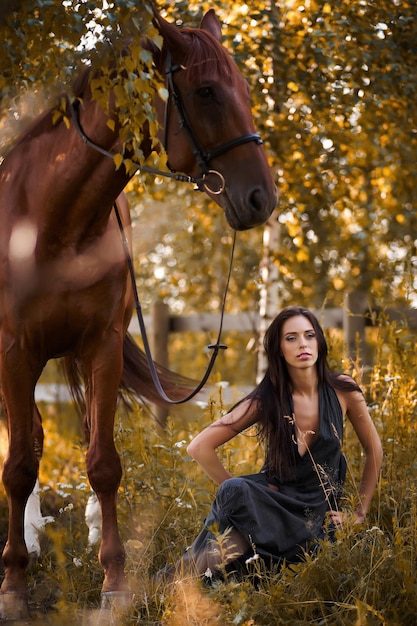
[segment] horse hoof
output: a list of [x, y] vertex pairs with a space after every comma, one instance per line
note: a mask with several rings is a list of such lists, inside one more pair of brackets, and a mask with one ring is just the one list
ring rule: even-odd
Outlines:
[[132, 608], [133, 600], [134, 597], [132, 592], [127, 591], [123, 592], [102, 592], [101, 597], [101, 605], [99, 613], [99, 619], [98, 623], [103, 626], [107, 625], [112, 626], [118, 624], [120, 619]]
[[133, 599], [133, 593], [129, 591], [116, 591], [112, 592], [102, 592], [101, 597], [101, 609], [114, 609], [125, 610], [131, 607]]
[[13, 592], [2, 592], [0, 595], [0, 621], [14, 621], [27, 620], [29, 617], [29, 613], [26, 595]]

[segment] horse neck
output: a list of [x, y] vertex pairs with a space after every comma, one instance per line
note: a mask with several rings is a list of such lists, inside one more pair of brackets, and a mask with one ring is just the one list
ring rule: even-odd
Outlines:
[[[84, 133], [93, 144], [108, 152], [109, 156], [103, 154], [90, 145], [85, 144], [72, 119], [67, 142], [67, 151], [66, 158], [72, 174], [68, 178], [68, 188], [72, 187], [71, 195], [74, 199], [71, 208], [67, 206], [66, 223], [71, 222], [74, 234], [78, 232], [80, 237], [91, 237], [96, 232], [104, 231], [107, 225], [109, 214], [117, 197], [126, 185], [129, 179], [122, 165], [117, 171], [111, 155], [119, 153], [121, 148], [118, 133], [118, 123], [116, 115], [114, 119], [115, 127], [112, 131], [107, 124], [108, 118], [103, 112], [97, 103], [88, 99], [84, 99], [78, 110], [79, 123]], [[66, 194], [64, 185], [62, 195]], [[76, 193], [74, 198], [74, 188]]]
[[107, 116], [97, 101], [93, 100], [89, 87], [85, 94], [75, 104], [71, 112], [77, 118], [70, 120], [82, 140], [87, 136], [91, 143], [89, 147], [94, 151], [94, 146], [107, 151], [109, 154], [107, 158], [111, 159], [111, 155], [117, 154], [121, 149], [121, 143], [119, 137], [119, 132], [120, 128], [117, 113], [114, 109], [114, 97], [112, 93], [108, 97], [108, 109], [113, 112]]
[[[20, 139], [4, 160], [0, 173], [0, 212], [11, 219], [2, 225], [6, 231], [11, 231], [23, 215], [33, 225], [38, 235], [39, 247], [52, 256], [58, 255], [61, 248], [81, 249], [106, 230], [114, 201], [126, 185], [129, 179], [123, 167], [116, 170], [114, 161], [96, 151], [84, 143], [71, 122], [68, 129], [63, 121], [53, 124], [51, 111], [38, 118]], [[118, 136], [107, 128], [104, 114], [93, 103], [85, 101], [80, 114], [80, 121], [87, 135], [104, 148], [111, 150], [118, 148]]]

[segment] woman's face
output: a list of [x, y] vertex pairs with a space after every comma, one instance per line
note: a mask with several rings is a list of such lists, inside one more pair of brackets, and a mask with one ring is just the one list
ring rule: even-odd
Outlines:
[[300, 315], [296, 315], [285, 321], [282, 328], [282, 332], [280, 344], [281, 352], [288, 366], [300, 369], [305, 369], [316, 364], [318, 356], [318, 343], [315, 330], [307, 317]]

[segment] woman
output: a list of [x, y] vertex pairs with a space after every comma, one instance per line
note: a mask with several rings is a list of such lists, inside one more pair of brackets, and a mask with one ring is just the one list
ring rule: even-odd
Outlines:
[[[331, 372], [327, 363], [327, 344], [322, 330], [316, 318], [309, 310], [299, 307], [288, 307], [279, 314], [267, 331], [264, 344], [268, 360], [268, 369], [261, 383], [228, 413], [197, 435], [188, 446], [187, 451], [220, 487], [205, 523], [205, 527], [181, 560], [164, 574], [170, 577], [180, 573], [193, 572], [200, 575], [214, 573], [239, 558], [253, 555], [254, 551], [268, 564], [299, 560], [316, 538], [324, 537], [325, 520], [338, 527], [343, 519], [338, 504], [345, 476], [345, 461], [341, 450], [344, 414], [348, 417], [364, 450], [365, 460], [359, 491], [359, 500], [354, 516], [356, 523], [364, 520], [376, 487], [382, 460], [381, 443], [359, 387], [349, 376]], [[265, 447], [265, 464], [259, 474], [233, 478], [224, 466], [216, 452], [217, 448], [255, 423]], [[224, 533], [223, 540], [217, 541], [218, 533]]]

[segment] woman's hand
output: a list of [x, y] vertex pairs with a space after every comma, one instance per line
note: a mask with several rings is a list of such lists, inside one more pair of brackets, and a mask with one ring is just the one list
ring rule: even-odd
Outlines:
[[[339, 527], [345, 522], [347, 522], [350, 516], [342, 511], [331, 510], [327, 512], [327, 516], [329, 517], [331, 522], [334, 526]], [[365, 518], [365, 515], [361, 513], [355, 513], [353, 519], [353, 524], [359, 524], [363, 522]]]
[[336, 527], [340, 527], [346, 519], [346, 515], [342, 513], [344, 512], [333, 510], [331, 510], [327, 512], [327, 516], [330, 518], [330, 522]]

